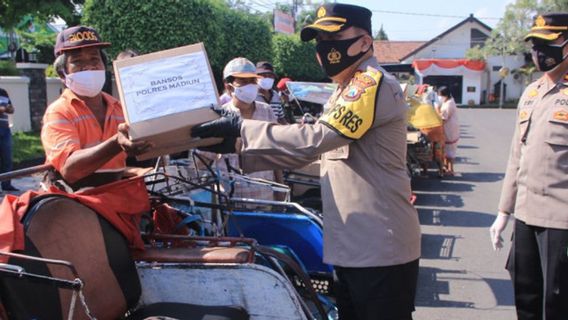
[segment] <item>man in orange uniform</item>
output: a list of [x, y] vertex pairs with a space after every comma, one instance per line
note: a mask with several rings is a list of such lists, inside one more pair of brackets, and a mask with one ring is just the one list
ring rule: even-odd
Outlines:
[[113, 97], [101, 91], [105, 82], [105, 74], [106, 58], [101, 48], [110, 46], [109, 42], [103, 42], [94, 28], [82, 26], [76, 26], [63, 30], [57, 37], [54, 52], [56, 57], [54, 67], [66, 87], [61, 96], [48, 107], [44, 116], [41, 137], [46, 154], [46, 161], [54, 167], [56, 172], [55, 179], [69, 191], [69, 187], [74, 191], [86, 187], [94, 187], [121, 179], [125, 168], [125, 160], [128, 153], [134, 154], [143, 152], [150, 146], [146, 141], [134, 142], [129, 139], [127, 133], [128, 128], [124, 121], [124, 117], [120, 103]]

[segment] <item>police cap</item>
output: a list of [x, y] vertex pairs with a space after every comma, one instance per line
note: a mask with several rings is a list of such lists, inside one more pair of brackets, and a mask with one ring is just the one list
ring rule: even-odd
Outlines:
[[316, 21], [312, 24], [305, 26], [301, 32], [301, 37], [302, 41], [309, 41], [315, 38], [318, 32], [336, 33], [346, 29], [352, 26], [358, 27], [367, 31], [372, 36], [371, 18], [372, 12], [368, 9], [360, 6], [337, 3], [328, 3], [319, 7], [316, 12]]
[[536, 38], [548, 41], [554, 41], [561, 35], [568, 32], [568, 13], [549, 13], [545, 14], [539, 15], [535, 18], [533, 26], [530, 31], [525, 37], [525, 42], [533, 38]]

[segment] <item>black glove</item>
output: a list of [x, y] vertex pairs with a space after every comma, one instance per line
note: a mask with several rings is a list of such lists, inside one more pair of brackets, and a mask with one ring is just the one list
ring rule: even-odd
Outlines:
[[193, 127], [191, 131], [191, 136], [194, 137], [206, 138], [210, 137], [235, 138], [240, 136], [242, 121], [241, 117], [235, 112], [219, 108], [214, 108], [212, 109], [222, 117]]
[[205, 151], [222, 154], [232, 153], [236, 153], [236, 148], [235, 146], [237, 137], [225, 137], [221, 143], [213, 145], [197, 147], [198, 150]]

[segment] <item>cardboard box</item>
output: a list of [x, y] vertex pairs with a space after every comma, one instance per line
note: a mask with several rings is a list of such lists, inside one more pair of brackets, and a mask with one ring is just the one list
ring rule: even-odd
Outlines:
[[219, 105], [219, 99], [214, 79], [205, 49], [202, 43], [190, 45], [148, 54], [113, 62], [114, 70], [121, 103], [129, 128], [129, 134], [134, 141], [145, 140], [152, 142], [156, 146], [146, 153], [137, 156], [137, 160], [144, 160], [167, 154], [184, 151], [195, 147], [215, 144], [221, 142], [221, 138], [193, 139], [190, 134], [191, 128], [195, 125], [215, 119], [219, 117], [210, 107]]

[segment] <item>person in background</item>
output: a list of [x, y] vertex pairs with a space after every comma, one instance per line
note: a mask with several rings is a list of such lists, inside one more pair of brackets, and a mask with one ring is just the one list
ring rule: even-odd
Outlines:
[[[334, 266], [334, 287], [340, 319], [347, 320], [412, 320], [419, 266], [421, 234], [417, 211], [410, 202], [411, 191], [406, 162], [407, 115], [408, 109], [399, 82], [379, 65], [374, 55], [371, 21], [372, 12], [367, 8], [334, 2], [318, 6], [316, 21], [301, 30], [301, 41], [315, 40], [316, 56], [325, 73], [339, 86], [327, 102], [331, 106], [316, 124], [279, 125], [263, 121], [242, 119], [237, 114], [226, 112], [218, 119], [193, 127], [191, 135], [203, 138], [215, 136], [225, 138], [221, 143], [206, 148], [222, 153], [239, 151], [246, 172], [278, 168], [299, 168], [312, 162], [321, 155], [320, 176], [323, 211], [324, 262]], [[241, 138], [241, 145], [235, 142]]]
[[228, 85], [224, 78], [223, 83], [223, 85], [224, 89], [222, 95], [219, 97], [220, 103], [221, 106], [226, 104], [226, 103], [230, 102], [232, 98], [229, 92]]
[[543, 14], [536, 17], [532, 28], [525, 38], [532, 46], [532, 57], [537, 70], [544, 72], [543, 76], [528, 86], [519, 100], [515, 129], [496, 219], [490, 228], [491, 240], [495, 250], [503, 246], [502, 235], [511, 214], [515, 215], [512, 244], [506, 266], [513, 283], [515, 304], [518, 320], [531, 320], [535, 319], [558, 320], [568, 319], [568, 103], [568, 12]]
[[[224, 81], [227, 85], [228, 93], [232, 99], [221, 107], [224, 109], [229, 110], [238, 114], [244, 119], [250, 119], [259, 120], [277, 123], [277, 120], [269, 105], [260, 101], [255, 101], [259, 90], [258, 85], [259, 77], [255, 65], [246, 58], [238, 57], [228, 62], [223, 71], [223, 75]], [[283, 200], [285, 194], [273, 192], [269, 187], [250, 183], [243, 181], [235, 185], [233, 197], [267, 200]], [[210, 160], [213, 160], [216, 166], [223, 172], [229, 172], [234, 169], [240, 173], [242, 165], [240, 157], [236, 154], [226, 154], [206, 153], [202, 152], [200, 153]], [[266, 170], [252, 173], [248, 175], [249, 177], [272, 181], [279, 183], [283, 183], [283, 175], [281, 170]]]
[[294, 109], [297, 108], [296, 102], [291, 100], [289, 88], [285, 84], [293, 79], [286, 77], [285, 78], [280, 79], [276, 86], [280, 97], [282, 107], [287, 123], [291, 124], [296, 123], [294, 116]]
[[435, 108], [438, 108], [440, 105], [439, 97], [434, 87], [428, 84], [425, 95], [425, 101], [423, 102], [430, 104]]
[[139, 54], [138, 52], [132, 49], [126, 49], [122, 51], [117, 55], [116, 60], [121, 60], [130, 58], [138, 56]]
[[269, 104], [275, 116], [280, 124], [287, 124], [284, 112], [282, 107], [282, 103], [281, 98], [277, 91], [273, 89], [275, 84], [276, 76], [272, 64], [266, 61], [261, 61], [256, 64], [257, 73], [259, 76], [258, 84], [259, 86], [259, 92], [258, 96], [256, 100], [262, 102]]
[[[0, 172], [3, 173], [11, 171], [13, 166], [12, 151], [13, 141], [8, 116], [8, 114], [14, 114], [14, 109], [7, 91], [0, 87], [0, 159], [1, 161]], [[2, 191], [20, 191], [12, 185], [10, 180], [6, 180], [1, 182]]]
[[439, 88], [438, 94], [441, 101], [441, 105], [439, 109], [439, 113], [444, 123], [445, 146], [444, 149], [445, 154], [444, 159], [444, 174], [450, 176], [454, 175], [454, 162], [457, 151], [457, 145], [460, 135], [459, 123], [456, 104], [448, 88], [444, 86]]

